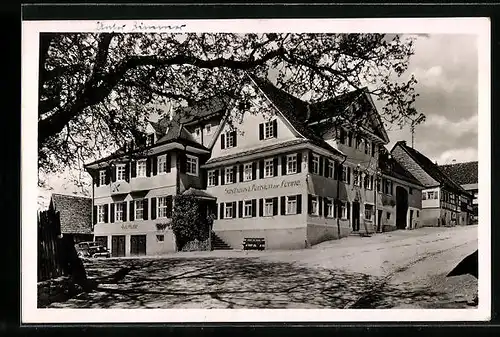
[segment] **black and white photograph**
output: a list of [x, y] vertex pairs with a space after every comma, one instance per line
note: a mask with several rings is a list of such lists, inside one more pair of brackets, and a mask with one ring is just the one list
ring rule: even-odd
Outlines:
[[325, 321], [436, 321], [487, 320], [490, 314], [490, 97], [489, 20], [480, 18], [427, 19], [222, 20], [30, 21], [23, 22], [22, 104], [22, 284], [23, 320], [36, 323], [63, 322]]

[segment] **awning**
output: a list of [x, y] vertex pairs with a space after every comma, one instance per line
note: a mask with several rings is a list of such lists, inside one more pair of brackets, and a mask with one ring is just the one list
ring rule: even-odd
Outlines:
[[199, 199], [212, 200], [217, 200], [217, 198], [215, 197], [203, 190], [193, 188], [189, 188], [189, 189], [183, 192], [182, 195], [187, 196], [191, 196]]

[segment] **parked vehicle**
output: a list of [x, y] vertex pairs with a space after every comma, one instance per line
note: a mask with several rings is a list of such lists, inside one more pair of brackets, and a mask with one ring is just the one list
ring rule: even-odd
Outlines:
[[91, 242], [81, 242], [75, 245], [76, 250], [79, 257], [82, 258], [95, 258], [102, 257], [109, 258], [111, 254], [110, 254], [109, 250], [97, 242], [89, 241]]

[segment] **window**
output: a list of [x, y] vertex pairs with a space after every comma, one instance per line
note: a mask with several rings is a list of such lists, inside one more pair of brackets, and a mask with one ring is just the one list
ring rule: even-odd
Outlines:
[[198, 175], [198, 158], [190, 155], [187, 155], [186, 158], [186, 173], [190, 175]]
[[138, 160], [136, 165], [137, 177], [145, 177], [146, 175], [146, 160], [144, 159], [142, 160]]
[[388, 195], [392, 195], [392, 181], [388, 179], [386, 179], [385, 182], [385, 193]]
[[264, 163], [264, 178], [271, 177], [275, 176], [274, 175], [274, 164], [273, 159], [266, 159]]
[[292, 154], [294, 155], [287, 155], [286, 159], [287, 171], [286, 169], [287, 174], [292, 174], [297, 173], [297, 154]]
[[247, 200], [245, 201], [244, 202], [244, 217], [252, 217], [252, 200]]
[[373, 189], [373, 176], [367, 174], [364, 178], [364, 185], [366, 189], [371, 190]]
[[416, 216], [418, 219], [419, 215], [419, 210], [417, 210], [416, 212]]
[[273, 214], [273, 204], [274, 206], [273, 199], [271, 198], [267, 199], [265, 199], [264, 210], [264, 216], [272, 216]]
[[328, 176], [329, 178], [333, 178], [334, 176], [334, 166], [335, 162], [331, 161], [329, 161], [328, 164]]
[[117, 165], [116, 169], [117, 175], [117, 180], [120, 181], [124, 181], [126, 176], [125, 167], [125, 165], [123, 164], [121, 165]]
[[434, 199], [438, 199], [438, 191], [435, 191], [434, 194]]
[[366, 220], [370, 220], [372, 219], [373, 209], [373, 205], [367, 204], [365, 204], [365, 218]]
[[434, 199], [434, 191], [429, 191], [431, 192], [427, 192], [428, 196], [428, 198], [429, 200]]
[[312, 164], [312, 173], [315, 174], [319, 174], [319, 156], [314, 154], [313, 153]]
[[158, 156], [157, 165], [157, 169], [158, 173], [164, 173], [168, 170], [167, 169], [166, 155], [161, 155], [163, 156]]
[[342, 169], [342, 180], [343, 182], [347, 182], [348, 180], [348, 168], [347, 166], [343, 166]]
[[198, 138], [200, 135], [200, 128], [198, 127], [196, 128], [195, 129], [195, 134]]
[[228, 167], [226, 168], [225, 169], [225, 182], [226, 184], [230, 184], [235, 182], [233, 178], [234, 178], [234, 167]]
[[135, 219], [138, 220], [143, 220], [144, 212], [144, 201], [142, 200], [136, 200], [135, 203]]
[[371, 142], [367, 140], [365, 143], [365, 154], [370, 155], [372, 154], [370, 152], [371, 148]]
[[101, 185], [105, 185], [106, 183], [106, 172], [105, 170], [101, 170], [100, 172], [99, 170], [99, 184]]
[[353, 180], [354, 182], [354, 186], [361, 186], [361, 172], [357, 171], [359, 170], [354, 170], [353, 174], [354, 176]]
[[264, 139], [272, 138], [275, 137], [274, 132], [274, 125], [273, 121], [268, 121], [270, 122], [265, 122], [264, 127]]
[[312, 196], [311, 199], [311, 214], [314, 215], [318, 215], [319, 211], [318, 202], [318, 197], [316, 196]]
[[105, 221], [105, 205], [98, 205], [97, 208], [97, 222], [100, 223], [104, 223]]
[[231, 202], [227, 203], [225, 203], [225, 207], [224, 218], [233, 218], [233, 211], [234, 213], [233, 207], [233, 203]]
[[334, 216], [334, 210], [333, 203], [333, 199], [326, 199], [327, 203], [327, 212], [326, 216], [330, 218], [333, 218]]
[[227, 132], [225, 137], [226, 141], [226, 148], [234, 147], [235, 145], [235, 133], [233, 132]]
[[211, 124], [207, 124], [206, 126], [205, 124], [205, 130], [207, 135], [210, 135], [211, 133]]
[[152, 134], [148, 134], [146, 137], [146, 146], [149, 146], [153, 144], [154, 142], [154, 133]]
[[427, 200], [427, 193], [425, 192], [423, 193], [422, 194], [422, 200]]
[[214, 186], [216, 185], [216, 181], [215, 178], [216, 180], [215, 171], [213, 170], [209, 171], [208, 172], [208, 186]]
[[164, 242], [164, 235], [156, 235], [157, 242]]
[[158, 197], [157, 213], [157, 217], [160, 218], [167, 218], [167, 207], [168, 209], [167, 202], [167, 197]]
[[244, 165], [244, 172], [243, 177], [244, 181], [249, 181], [253, 179], [253, 163], [248, 163]]
[[387, 212], [387, 220], [390, 220], [391, 218], [391, 212]]
[[297, 212], [297, 196], [287, 196], [286, 213], [287, 214], [296, 214]]
[[123, 203], [118, 203], [116, 204], [115, 205], [115, 222], [122, 222], [124, 218], [123, 209]]
[[454, 219], [456, 219], [456, 213], [454, 212], [451, 213], [451, 218]]
[[340, 202], [341, 204], [341, 218], [343, 219], [347, 219], [348, 215], [347, 212], [347, 203], [345, 202]]

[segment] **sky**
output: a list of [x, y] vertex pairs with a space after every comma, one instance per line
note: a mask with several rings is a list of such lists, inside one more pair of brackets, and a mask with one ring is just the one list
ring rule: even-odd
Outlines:
[[[406, 76], [414, 74], [418, 81], [416, 92], [420, 95], [416, 101], [416, 109], [426, 116], [426, 121], [415, 128], [415, 137], [414, 148], [439, 164], [446, 164], [454, 161], [459, 162], [474, 161], [478, 160], [478, 105], [477, 101], [478, 87], [478, 75], [477, 44], [476, 37], [471, 35], [420, 35], [415, 38], [415, 54], [411, 57]], [[48, 184], [52, 187], [51, 191], [41, 192], [42, 196], [39, 206], [46, 206], [51, 192], [58, 193], [71, 193], [81, 191], [71, 184], [61, 179], [60, 176], [48, 178]], [[406, 140], [408, 145], [411, 145], [411, 134], [408, 126], [401, 130], [397, 127], [388, 127], [387, 131], [391, 142], [386, 146], [390, 150], [397, 140]]]

